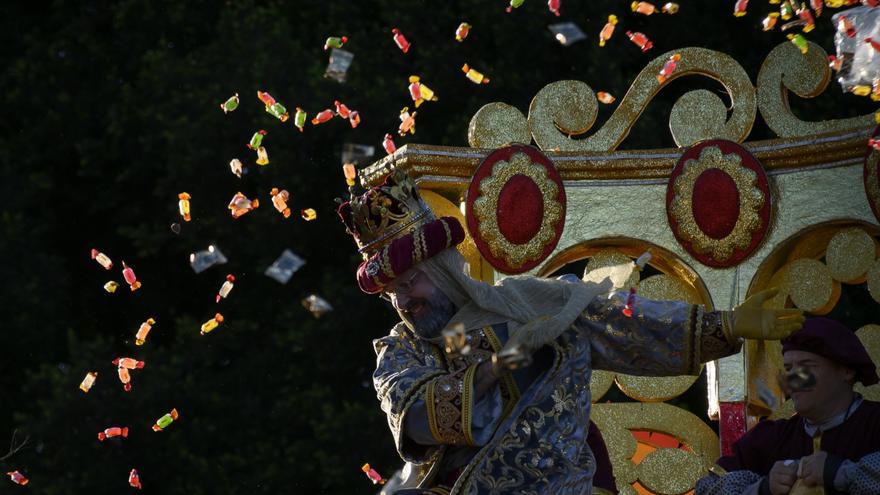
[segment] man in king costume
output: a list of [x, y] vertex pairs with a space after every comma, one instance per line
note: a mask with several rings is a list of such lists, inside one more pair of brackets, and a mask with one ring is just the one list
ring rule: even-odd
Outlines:
[[464, 239], [464, 229], [454, 217], [436, 218], [420, 198], [413, 181], [400, 171], [394, 171], [381, 186], [373, 187], [340, 206], [338, 212], [364, 258], [356, 273], [361, 290], [388, 299], [402, 318], [387, 336], [373, 341], [378, 363], [372, 379], [400, 455], [406, 463], [396, 495], [425, 494], [592, 494], [597, 459], [588, 445], [591, 399], [589, 384], [593, 368], [638, 375], [667, 376], [699, 373], [701, 363], [738, 352], [741, 338], [780, 339], [799, 329], [804, 319], [800, 311], [761, 309], [761, 302], [776, 294], [773, 290], [757, 294], [732, 311], [707, 311], [700, 305], [637, 298], [631, 308], [626, 307], [628, 293], [612, 291], [613, 282], [591, 283], [570, 276], [553, 279], [524, 276], [507, 277], [494, 286], [469, 277], [463, 256], [454, 247]]

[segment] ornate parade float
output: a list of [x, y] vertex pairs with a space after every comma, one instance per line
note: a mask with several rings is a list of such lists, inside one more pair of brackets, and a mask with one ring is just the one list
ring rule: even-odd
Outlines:
[[[376, 185], [395, 167], [415, 177], [423, 196], [438, 216], [456, 216], [469, 232], [460, 248], [474, 277], [492, 282], [511, 274], [555, 275], [575, 265], [589, 277], [603, 277], [603, 268], [632, 262], [647, 250], [653, 255], [648, 265], [618, 285], [648, 298], [684, 300], [720, 310], [730, 309], [755, 292], [774, 286], [781, 290], [770, 305], [802, 308], [809, 315], [829, 314], [843, 296], [880, 311], [880, 263], [877, 238], [880, 233], [880, 151], [867, 145], [876, 125], [874, 115], [823, 121], [802, 121], [789, 109], [789, 97], [814, 98], [827, 89], [831, 76], [825, 50], [810, 42], [806, 51], [787, 41], [768, 53], [754, 85], [745, 70], [727, 54], [701, 48], [686, 48], [658, 56], [641, 71], [612, 115], [600, 129], [589, 132], [597, 116], [597, 94], [584, 82], [569, 80], [550, 83], [536, 94], [526, 112], [501, 102], [487, 104], [472, 117], [468, 131], [469, 148], [409, 144], [359, 172], [362, 183]], [[592, 381], [593, 418], [606, 438], [620, 493], [684, 494], [692, 490], [695, 483], [732, 444], [762, 416], [792, 414], [776, 380], [782, 363], [778, 344], [747, 342], [740, 354], [706, 365], [707, 393], [696, 377], [646, 378], [596, 371]], [[668, 125], [675, 148], [618, 151], [619, 147], [654, 96], [674, 79], [691, 76], [712, 78], [725, 87], [730, 103], [704, 89], [687, 92], [672, 107]], [[703, 411], [692, 412], [667, 403], [695, 387], [708, 395], [708, 417], [720, 421], [718, 434], [706, 423]], [[871, 324], [857, 330], [876, 361], [880, 362], [880, 326]], [[758, 112], [776, 139], [747, 141]], [[633, 401], [608, 402], [609, 390], [615, 386]], [[668, 77], [657, 77], [672, 58], [678, 64]], [[859, 391], [876, 400], [880, 394], [877, 386]]]

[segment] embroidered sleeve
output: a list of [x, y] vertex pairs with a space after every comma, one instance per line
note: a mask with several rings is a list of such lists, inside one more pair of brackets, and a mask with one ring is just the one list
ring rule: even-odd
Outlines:
[[834, 487], [839, 490], [854, 495], [863, 495], [880, 493], [880, 451], [864, 456], [856, 462], [845, 460], [840, 466], [834, 479]]
[[740, 340], [732, 337], [732, 323], [730, 317], [730, 312], [726, 311], [705, 312], [702, 317], [700, 336], [700, 362], [707, 362], [737, 353], [740, 349], [742, 344]]
[[707, 475], [697, 481], [695, 488], [695, 495], [760, 495], [760, 485], [763, 478], [754, 472], [742, 470], [721, 474], [713, 470]]
[[441, 444], [475, 446], [472, 429], [473, 425], [474, 401], [474, 381], [477, 364], [473, 364], [456, 372], [433, 378], [427, 386], [425, 400], [429, 424], [432, 436]]

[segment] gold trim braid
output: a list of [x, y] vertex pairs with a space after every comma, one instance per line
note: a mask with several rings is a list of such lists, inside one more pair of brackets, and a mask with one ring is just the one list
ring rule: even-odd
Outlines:
[[477, 363], [455, 372], [437, 377], [428, 384], [426, 395], [426, 406], [429, 425], [432, 435], [439, 443], [449, 445], [474, 445], [471, 431], [474, 394], [474, 380]]

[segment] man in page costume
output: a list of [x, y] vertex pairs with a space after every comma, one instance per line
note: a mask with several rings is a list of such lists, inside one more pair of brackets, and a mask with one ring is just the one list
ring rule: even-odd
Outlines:
[[811, 318], [805, 322], [802, 330], [782, 341], [784, 362], [787, 372], [802, 383], [792, 383], [790, 392], [796, 413], [791, 419], [760, 422], [734, 445], [732, 455], [721, 457], [712, 472], [697, 483], [696, 493], [700, 495], [755, 494], [829, 494], [880, 495], [880, 403], [866, 400], [852, 389], [857, 381], [867, 386], [878, 383], [876, 366], [854, 332], [838, 322], [827, 318]]
[[[378, 358], [373, 382], [401, 457], [406, 462], [396, 495], [431, 493], [470, 494], [591, 494], [597, 461], [587, 442], [590, 426], [590, 378], [593, 368], [631, 374], [665, 376], [699, 373], [701, 363], [738, 352], [741, 338], [779, 339], [800, 328], [803, 318], [799, 310], [761, 310], [761, 302], [776, 294], [772, 291], [756, 295], [732, 312], [714, 312], [683, 302], [662, 302], [636, 298], [630, 317], [624, 313], [628, 293], [611, 292], [612, 282], [586, 283], [572, 276], [555, 279], [520, 276], [508, 277], [493, 286], [469, 277], [463, 256], [454, 247], [464, 239], [464, 229], [454, 217], [436, 218], [419, 196], [413, 180], [395, 170], [382, 185], [353, 196], [337, 210], [364, 259], [357, 269], [357, 281], [362, 291], [387, 297], [403, 319], [386, 336], [373, 342]], [[458, 330], [458, 337], [444, 339], [450, 330]]]

